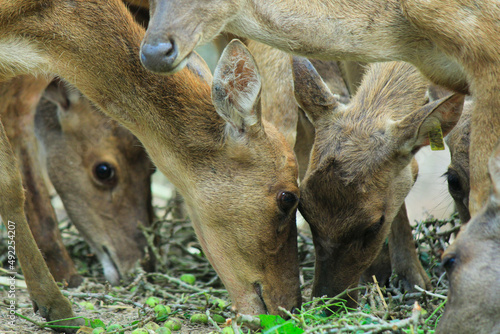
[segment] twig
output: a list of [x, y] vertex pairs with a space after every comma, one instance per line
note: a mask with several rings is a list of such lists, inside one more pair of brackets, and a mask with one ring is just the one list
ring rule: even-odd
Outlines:
[[[235, 322], [241, 323], [248, 327], [252, 329], [257, 329], [261, 327], [261, 323], [259, 318], [255, 316], [243, 314], [238, 313], [236, 316], [236, 321], [232, 321]], [[237, 331], [234, 333], [238, 333]]]
[[170, 276], [166, 274], [156, 273], [150, 273], [146, 276], [149, 277], [157, 276], [163, 278], [172, 283], [174, 283], [180, 286], [189, 290], [197, 292], [216, 293], [223, 293], [227, 291], [225, 290], [217, 290], [211, 289], [211, 288], [207, 290], [196, 287], [197, 286], [190, 285], [177, 278]]
[[[12, 272], [0, 267], [0, 272], [4, 273], [9, 275], [9, 276], [13, 274]], [[23, 275], [16, 273], [14, 273], [14, 275], [17, 279], [21, 280], [25, 280]]]
[[389, 323], [379, 320], [380, 324], [355, 325], [335, 324], [328, 324], [317, 326], [308, 329], [303, 333], [306, 334], [316, 333], [327, 330], [325, 333], [339, 333], [352, 332], [363, 331], [365, 332], [370, 331], [370, 333], [378, 333], [386, 330], [390, 330], [394, 331], [398, 329], [406, 327], [410, 325], [417, 325], [420, 315], [421, 309], [417, 302], [416, 302], [412, 312], [412, 317], [396, 322]]
[[141, 327], [149, 322], [154, 320], [156, 319], [156, 315], [152, 315], [140, 321], [139, 322], [133, 325], [127, 326], [110, 332], [106, 332], [106, 334], [121, 333], [127, 331], [128, 331]]
[[139, 303], [133, 301], [129, 299], [120, 298], [98, 293], [76, 293], [64, 290], [60, 290], [64, 296], [70, 296], [76, 298], [94, 298], [100, 300], [114, 302], [120, 302], [126, 304], [132, 305], [142, 309], [143, 307], [144, 309], [144, 304]]
[[208, 309], [207, 308], [206, 313], [207, 317], [209, 322], [214, 326], [219, 333], [222, 333], [222, 331], [220, 327], [218, 325], [212, 318], [210, 314], [210, 310]]
[[138, 225], [138, 226], [142, 233], [145, 237], [149, 248], [153, 253], [156, 259], [160, 264], [162, 268], [166, 268], [167, 264], [164, 257], [162, 257], [158, 249], [155, 244], [154, 239], [155, 241], [155, 231], [153, 226], [151, 227], [147, 227], [141, 224]]
[[447, 297], [439, 294], [433, 293], [422, 288], [416, 285], [415, 284], [414, 288], [419, 291], [423, 293], [424, 294], [437, 298], [445, 300], [447, 299]]
[[389, 310], [386, 302], [385, 301], [384, 297], [380, 289], [377, 279], [375, 275], [372, 275], [372, 277], [374, 281], [376, 288], [380, 297], [386, 311], [388, 311]]

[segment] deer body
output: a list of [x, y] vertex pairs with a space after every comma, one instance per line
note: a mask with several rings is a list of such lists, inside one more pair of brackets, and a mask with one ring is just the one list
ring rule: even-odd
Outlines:
[[[307, 57], [329, 60], [350, 60], [366, 62], [374, 62], [396, 60], [406, 61], [415, 65], [432, 80], [461, 92], [466, 92], [468, 87], [466, 75], [462, 65], [442, 51], [408, 21], [398, 0], [354, 2], [343, 0], [304, 2], [294, 0], [274, 2], [255, 0], [230, 0], [222, 1], [217, 9], [207, 9], [214, 4], [198, 2], [187, 7], [173, 1], [153, 0], [151, 8], [152, 16], [143, 44], [143, 50], [145, 45], [156, 45], [170, 39], [177, 46], [178, 50], [170, 68], [163, 63], [162, 70], [168, 72], [176, 69], [185, 57], [191, 53], [195, 46], [210, 41], [222, 30], [267, 44], [284, 51]], [[188, 10], [206, 10], [208, 14], [196, 20], [186, 20]], [[143, 64], [154, 72], [154, 66], [150, 67], [147, 60]], [[143, 53], [143, 60], [150, 58]], [[152, 65], [159, 62], [151, 60]]]
[[[293, 152], [276, 129], [261, 119], [259, 99], [260, 79], [252, 58], [242, 47], [235, 45], [227, 51], [221, 70], [215, 76], [211, 101], [210, 85], [206, 80], [207, 67], [195, 53], [190, 57], [188, 68], [174, 76], [164, 77], [151, 74], [139, 64], [139, 45], [144, 33], [119, 1], [98, 2], [82, 1], [21, 2], [9, 0], [0, 12], [1, 47], [0, 76], [18, 75], [27, 71], [37, 73], [54, 73], [67, 80], [110, 116], [130, 130], [143, 144], [155, 164], [176, 187], [184, 197], [196, 232], [204, 251], [224, 282], [237, 309], [243, 313], [279, 313], [278, 305], [290, 309], [300, 304], [295, 219], [295, 212], [298, 200], [297, 168]], [[35, 64], [24, 65], [21, 50], [28, 53], [28, 58], [38, 60]], [[15, 58], [6, 53], [5, 45], [13, 46], [13, 39], [20, 47], [11, 53]], [[27, 283], [33, 291], [33, 280]], [[35, 304], [38, 296], [32, 293]], [[69, 28], [61, 31], [61, 25]]]

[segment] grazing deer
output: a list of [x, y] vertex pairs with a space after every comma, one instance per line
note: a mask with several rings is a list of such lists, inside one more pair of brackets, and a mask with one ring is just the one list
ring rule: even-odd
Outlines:
[[[243, 313], [280, 313], [279, 306], [289, 310], [300, 305], [301, 299], [299, 285], [295, 217], [299, 194], [296, 162], [292, 151], [282, 135], [271, 125], [261, 119], [260, 96], [260, 77], [252, 57], [240, 43], [234, 42], [227, 47], [216, 70], [211, 89], [206, 79], [211, 76], [204, 62], [195, 54], [190, 57], [187, 68], [170, 77], [155, 75], [143, 68], [137, 57], [144, 30], [135, 23], [123, 4], [117, 0], [98, 3], [80, 0], [70, 2], [59, 0], [39, 2], [14, 0], [5, 2], [0, 9], [0, 77], [6, 78], [25, 73], [37, 74], [53, 73], [68, 81], [108, 115], [126, 127], [142, 142], [153, 162], [176, 187], [183, 196], [196, 233], [204, 252], [225, 285], [236, 309]], [[46, 268], [29, 231], [23, 210], [24, 195], [18, 170], [5, 134], [1, 130], [0, 163], [0, 193], [4, 195], [0, 208], [0, 214], [5, 222], [16, 222], [17, 253], [34, 303], [48, 319], [60, 319], [72, 315], [71, 307], [58, 290]]]
[[470, 208], [472, 213], [476, 212], [486, 200], [489, 186], [486, 168], [486, 157], [490, 155], [500, 135], [500, 100], [499, 93], [500, 61], [500, 7], [496, 1], [488, 0], [472, 5], [468, 1], [448, 0], [441, 2], [422, 0], [397, 0], [356, 2], [339, 0], [303, 2], [290, 0], [277, 2], [258, 0], [226, 0], [218, 2], [215, 8], [212, 2], [202, 1], [192, 1], [187, 4], [183, 1], [152, 0], [150, 4], [151, 20], [141, 50], [142, 64], [151, 71], [169, 73], [180, 70], [185, 65], [185, 60], [195, 47], [212, 39], [223, 30], [244, 37], [256, 40], [288, 52], [308, 57], [369, 62], [399, 60], [411, 63], [433, 82], [460, 93], [472, 93], [477, 111], [472, 115], [471, 152], [471, 193]]
[[[268, 120], [284, 133], [290, 144], [295, 143], [295, 151], [299, 165], [299, 179], [303, 179], [309, 163], [309, 157], [314, 140], [315, 134], [314, 128], [302, 111], [296, 104], [293, 95], [293, 78], [291, 56], [288, 54], [255, 41], [249, 40], [245, 42], [255, 58], [262, 76], [263, 85], [262, 102], [266, 107], [263, 111], [263, 117]], [[363, 272], [362, 279], [366, 281], [372, 281], [372, 275], [375, 274], [379, 283], [385, 284], [390, 277], [392, 270], [397, 273], [400, 280], [408, 290], [412, 289], [414, 284], [418, 284], [428, 286], [428, 280], [415, 254], [413, 237], [406, 212], [403, 207], [395, 219], [389, 239], [389, 247], [384, 247], [378, 258], [373, 261], [368, 269]], [[335, 98], [344, 104], [348, 104], [351, 96], [356, 92], [365, 68], [363, 64], [352, 62], [342, 62], [310, 60], [331, 92], [335, 92]], [[328, 280], [317, 283], [328, 287], [332, 282]], [[293, 127], [293, 116], [295, 116], [297, 131]], [[292, 137], [296, 135], [296, 140]]]
[[447, 272], [450, 286], [445, 311], [439, 322], [436, 332], [440, 334], [449, 333], [483, 334], [500, 332], [500, 144], [489, 160], [489, 173], [492, 183], [491, 193], [487, 203], [478, 214], [472, 217], [470, 222], [463, 226], [456, 240], [445, 252], [442, 257], [442, 263]]
[[[464, 96], [456, 95], [434, 102], [426, 104], [425, 94], [428, 84], [411, 65], [400, 62], [394, 62], [372, 65], [368, 70], [356, 94], [347, 106], [338, 102], [323, 82], [314, 68], [306, 59], [294, 57], [293, 69], [297, 101], [315, 127], [315, 139], [307, 172], [300, 186], [301, 192], [300, 211], [311, 227], [316, 254], [315, 276], [313, 290], [313, 296], [334, 296], [357, 284], [362, 273], [374, 261], [388, 236], [392, 245], [391, 262], [401, 263], [400, 269], [411, 287], [415, 284], [428, 288], [429, 279], [419, 263], [415, 249], [407, 246], [412, 244], [411, 231], [403, 202], [414, 182], [418, 168], [413, 158], [419, 148], [429, 144], [428, 133], [436, 127], [441, 127], [444, 135], [451, 130], [460, 117]], [[353, 305], [356, 293], [349, 295], [348, 304]], [[395, 253], [395, 249], [405, 250], [407, 254]], [[409, 234], [409, 239], [396, 237]]]
[[142, 260], [147, 242], [138, 225], [148, 226], [153, 217], [151, 202], [151, 174], [154, 168], [139, 141], [127, 130], [103, 115], [85, 98], [76, 89], [72, 89], [60, 81], [54, 81], [46, 89], [35, 114], [35, 130], [44, 148], [47, 170], [51, 181], [59, 195], [71, 220], [102, 263], [106, 280], [116, 285], [133, 268], [137, 261]]
[[10, 80], [0, 83], [0, 116], [6, 129], [7, 136], [11, 144], [22, 174], [23, 186], [26, 190], [25, 212], [31, 230], [52, 274], [57, 281], [66, 281], [69, 287], [78, 286], [83, 279], [78, 273], [64, 245], [59, 231], [57, 217], [52, 207], [50, 195], [46, 188], [43, 175], [38, 167], [38, 144], [33, 130], [34, 126], [34, 111], [43, 91], [50, 81], [46, 77], [35, 78], [31, 76], [20, 76]]

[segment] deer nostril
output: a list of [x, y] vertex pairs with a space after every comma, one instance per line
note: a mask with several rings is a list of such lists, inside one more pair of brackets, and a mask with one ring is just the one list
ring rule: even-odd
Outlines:
[[174, 41], [175, 40], [171, 39], [167, 42], [169, 43], [162, 43], [167, 45], [165, 45], [166, 49], [167, 47], [166, 56], [172, 56], [177, 55], [177, 46]]
[[174, 69], [174, 62], [176, 61], [178, 54], [178, 47], [174, 40], [171, 37], [168, 41], [155, 44], [144, 43], [141, 48], [141, 53], [140, 57], [141, 61], [145, 68], [151, 71], [159, 73], [169, 72]]

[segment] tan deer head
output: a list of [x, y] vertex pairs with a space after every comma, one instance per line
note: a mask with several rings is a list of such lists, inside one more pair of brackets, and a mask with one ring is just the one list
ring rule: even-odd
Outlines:
[[356, 94], [348, 105], [343, 105], [337, 101], [309, 62], [302, 58], [294, 57], [294, 74], [296, 99], [315, 127], [315, 139], [307, 172], [301, 185], [301, 198], [299, 210], [311, 226], [316, 252], [315, 277], [313, 291], [314, 296], [334, 296], [357, 284], [361, 274], [375, 259], [388, 235], [393, 221], [414, 182], [414, 172], [411, 165], [414, 154], [423, 146], [429, 143], [429, 132], [436, 127], [441, 127], [444, 134], [448, 133], [459, 119], [464, 96], [457, 95], [434, 102], [426, 104], [425, 93], [427, 84], [412, 65], [396, 62], [371, 65]]

